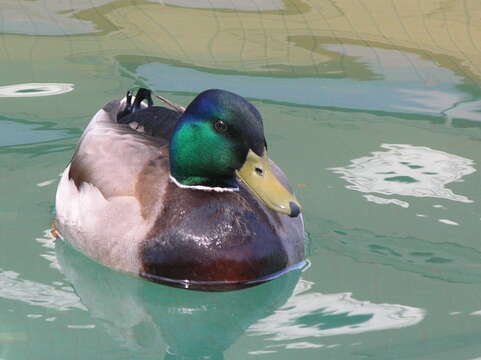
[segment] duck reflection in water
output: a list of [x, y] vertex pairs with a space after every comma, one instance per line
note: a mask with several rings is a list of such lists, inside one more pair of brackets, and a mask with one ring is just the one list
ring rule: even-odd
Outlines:
[[264, 284], [246, 289], [228, 292], [191, 291], [162, 285], [136, 278], [129, 277], [100, 265], [73, 249], [67, 242], [55, 241], [56, 255], [60, 268], [73, 287], [92, 317], [98, 319], [109, 336], [119, 342], [129, 354], [135, 354], [136, 359], [147, 359], [160, 358], [165, 353], [164, 359], [223, 359], [224, 352], [244, 334], [263, 337], [261, 349], [272, 352], [280, 345], [322, 347], [317, 338], [361, 334], [367, 332], [403, 328], [417, 325], [424, 319], [425, 313], [423, 309], [399, 304], [379, 303], [355, 299], [350, 292], [326, 294], [314, 291], [315, 283], [300, 278], [301, 272], [297, 269]]
[[139, 357], [155, 354], [154, 359], [165, 351], [165, 359], [224, 359], [223, 354], [244, 332], [249, 326], [270, 315], [287, 301], [293, 292], [300, 277], [300, 270], [294, 270], [279, 278], [262, 285], [247, 289], [229, 292], [211, 292], [189, 291], [161, 285], [125, 276], [95, 263], [73, 249], [63, 241], [56, 241], [56, 253], [61, 270], [72, 284], [76, 292], [93, 317], [101, 320], [107, 332]]

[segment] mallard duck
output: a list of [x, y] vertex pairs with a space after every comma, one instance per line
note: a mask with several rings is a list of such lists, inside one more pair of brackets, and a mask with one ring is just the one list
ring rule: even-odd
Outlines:
[[212, 89], [202, 92], [185, 108], [161, 97], [171, 108], [153, 105], [150, 90], [140, 89], [134, 98], [130, 91], [124, 99], [111, 101], [96, 113], [84, 131], [71, 161], [63, 173], [56, 193], [56, 227], [61, 236], [86, 255], [111, 268], [135, 274], [153, 281], [169, 283], [182, 287], [222, 289], [244, 284], [255, 284], [273, 278], [291, 268], [300, 266], [304, 259], [304, 229], [300, 206], [283, 172], [268, 157], [261, 115], [251, 103], [239, 95], [223, 90]]

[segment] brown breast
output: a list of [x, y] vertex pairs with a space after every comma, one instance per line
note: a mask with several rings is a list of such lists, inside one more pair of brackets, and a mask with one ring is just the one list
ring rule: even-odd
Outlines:
[[[150, 236], [142, 245], [141, 252], [142, 276], [159, 281], [168, 279], [204, 282], [248, 282], [263, 278], [288, 267], [288, 256], [271, 219], [247, 190], [241, 188], [239, 192], [223, 193], [181, 189], [170, 182], [165, 192], [164, 207], [151, 230]], [[276, 214], [274, 218], [281, 216]]]

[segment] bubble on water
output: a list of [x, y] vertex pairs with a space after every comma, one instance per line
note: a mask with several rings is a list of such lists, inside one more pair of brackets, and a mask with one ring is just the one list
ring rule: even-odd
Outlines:
[[[388, 150], [372, 152], [371, 155], [351, 160], [351, 164], [345, 167], [338, 167], [329, 169], [348, 182], [347, 188], [365, 193], [376, 193], [386, 195], [395, 195], [419, 197], [432, 197], [467, 203], [473, 202], [468, 197], [456, 194], [445, 186], [450, 183], [458, 181], [463, 177], [476, 171], [473, 160], [426, 147], [403, 144], [382, 144], [381, 148]], [[396, 199], [390, 202], [383, 199], [384, 203], [392, 203], [401, 201]]]

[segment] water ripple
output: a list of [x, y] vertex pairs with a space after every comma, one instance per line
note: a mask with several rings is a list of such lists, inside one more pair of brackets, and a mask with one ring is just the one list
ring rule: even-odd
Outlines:
[[[270, 340], [279, 341], [293, 340], [308, 337], [320, 337], [336, 335], [356, 334], [370, 331], [401, 328], [415, 325], [422, 321], [425, 315], [425, 311], [418, 308], [395, 304], [377, 304], [366, 301], [360, 301], [353, 298], [351, 293], [323, 294], [316, 292], [308, 292], [312, 286], [312, 282], [301, 280], [298, 284], [293, 296], [278, 310], [272, 315], [262, 319], [247, 330], [253, 335], [268, 335]], [[311, 325], [309, 319], [313, 320]]]
[[46, 308], [55, 309], [61, 311], [75, 309], [87, 310], [81, 303], [77, 295], [71, 291], [67, 291], [63, 289], [56, 288], [55, 286], [44, 284], [29, 280], [21, 279], [19, 274], [14, 271], [2, 271], [0, 268], [0, 298], [9, 299], [25, 303], [36, 306], [40, 306]]
[[26, 83], [22, 84], [18, 84], [3, 86], [0, 87], [0, 97], [33, 97], [46, 96], [57, 95], [70, 92], [74, 90], [74, 84], [66, 83]]
[[[469, 203], [474, 202], [465, 196], [456, 194], [445, 186], [453, 182], [459, 182], [464, 176], [475, 173], [474, 162], [469, 159], [427, 147], [404, 144], [382, 144], [381, 148], [388, 150], [372, 152], [371, 155], [351, 160], [351, 164], [345, 167], [338, 167], [329, 169], [350, 183], [345, 187], [364, 193], [375, 193], [387, 195], [397, 195], [419, 197], [429, 197], [446, 199], [460, 202]], [[392, 202], [404, 207], [410, 205], [399, 200], [373, 199], [367, 199], [379, 204]]]

